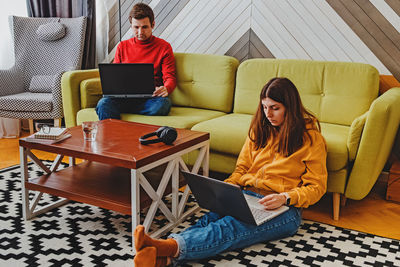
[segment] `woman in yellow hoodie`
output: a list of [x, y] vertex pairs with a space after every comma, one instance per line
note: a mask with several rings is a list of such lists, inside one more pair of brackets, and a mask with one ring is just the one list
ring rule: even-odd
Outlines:
[[327, 176], [326, 161], [327, 154], [325, 141], [321, 134], [318, 120], [303, 107], [297, 88], [288, 78], [273, 78], [261, 89], [259, 105], [251, 123], [247, 138], [237, 161], [235, 170], [225, 182], [242, 186], [247, 194], [255, 195], [260, 198], [259, 203], [263, 204], [266, 209], [275, 209], [283, 205], [288, 205], [290, 210], [258, 226], [250, 225], [240, 221], [230, 216], [220, 216], [212, 211], [206, 214], [193, 226], [179, 234], [173, 234], [166, 240], [158, 240], [150, 238], [144, 231], [144, 227], [140, 225], [135, 229], [135, 245], [137, 252], [135, 259], [136, 266], [164, 266], [171, 263], [176, 263], [210, 257], [227, 250], [246, 247], [260, 242], [284, 238], [295, 234], [301, 222], [301, 209], [317, 202], [326, 191]]

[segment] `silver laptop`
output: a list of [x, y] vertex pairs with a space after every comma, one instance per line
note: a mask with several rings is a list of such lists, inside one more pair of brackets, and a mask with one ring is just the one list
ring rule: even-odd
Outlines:
[[143, 63], [137, 64], [126, 63], [120, 64], [116, 64], [100, 63], [99, 66], [100, 78], [104, 97], [119, 98], [151, 98], [155, 89], [154, 80], [154, 68], [153, 64], [147, 64]]
[[280, 208], [273, 210], [265, 210], [263, 205], [258, 203], [259, 198], [245, 194], [244, 194], [239, 186], [230, 184], [211, 178], [200, 175], [182, 171], [183, 174], [194, 196], [200, 207], [210, 210], [224, 216], [228, 215], [246, 223], [255, 225], [259, 225], [283, 213], [290, 208], [286, 206], [281, 206]]

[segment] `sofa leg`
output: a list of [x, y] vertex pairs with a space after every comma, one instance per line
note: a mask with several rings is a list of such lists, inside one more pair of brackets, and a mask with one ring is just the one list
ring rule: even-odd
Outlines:
[[340, 201], [341, 207], [344, 207], [346, 204], [347, 198], [343, 195], [342, 194]]
[[33, 119], [30, 119], [28, 120], [29, 124], [29, 129], [31, 136], [34, 132], [34, 126]]
[[339, 220], [340, 203], [340, 193], [333, 193], [333, 219], [335, 220]]

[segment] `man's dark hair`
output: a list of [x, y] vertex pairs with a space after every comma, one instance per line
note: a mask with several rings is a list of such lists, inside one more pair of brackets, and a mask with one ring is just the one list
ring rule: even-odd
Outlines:
[[142, 3], [138, 3], [136, 4], [135, 4], [129, 14], [129, 22], [132, 23], [132, 18], [139, 20], [148, 17], [151, 25], [153, 25], [154, 19], [154, 14], [152, 9], [151, 8], [151, 7], [146, 4]]

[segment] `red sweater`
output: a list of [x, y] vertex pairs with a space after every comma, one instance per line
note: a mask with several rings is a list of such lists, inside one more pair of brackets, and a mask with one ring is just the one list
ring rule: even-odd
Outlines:
[[143, 41], [137, 40], [136, 37], [126, 40], [120, 42], [115, 53], [114, 63], [153, 63], [154, 65], [155, 86], [160, 86], [164, 85], [167, 89], [170, 95], [176, 86], [175, 67], [175, 61], [171, 45], [164, 40], [151, 35], [150, 40]]

